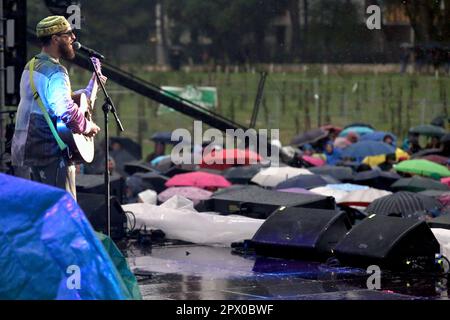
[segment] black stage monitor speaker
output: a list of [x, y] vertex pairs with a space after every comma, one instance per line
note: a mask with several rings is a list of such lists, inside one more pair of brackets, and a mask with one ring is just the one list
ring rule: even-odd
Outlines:
[[309, 208], [334, 210], [336, 206], [334, 198], [317, 195], [311, 195], [297, 194], [264, 189], [257, 186], [236, 186], [215, 193], [212, 198], [206, 201], [205, 208], [209, 210], [223, 214], [238, 214], [254, 218], [265, 219], [281, 206], [290, 207], [305, 207]]
[[[81, 193], [104, 194], [105, 192], [104, 175], [97, 175], [81, 174], [76, 176], [76, 185], [77, 193]], [[124, 182], [123, 178], [117, 175], [112, 175], [110, 178], [111, 192], [111, 196], [115, 196], [120, 203], [124, 202], [123, 201], [123, 196]]]
[[[91, 224], [94, 230], [107, 234], [107, 220], [105, 212], [105, 198], [103, 195], [95, 194], [77, 193], [77, 202], [84, 212]], [[111, 238], [117, 240], [123, 238], [125, 235], [127, 220], [126, 215], [116, 197], [110, 197], [111, 211]]]
[[345, 212], [341, 212], [334, 210], [326, 210], [306, 208], [292, 207], [287, 208], [283, 207], [274, 212], [262, 225], [253, 237], [251, 243], [258, 255], [277, 257], [308, 259], [320, 259], [332, 256], [332, 251], [338, 242], [343, 239], [346, 234], [351, 227], [351, 224]]
[[359, 224], [353, 227], [346, 237], [337, 245], [334, 251], [341, 264], [359, 267], [366, 267], [372, 265], [377, 265], [383, 268], [395, 270], [428, 270], [433, 267], [435, 256], [440, 250], [440, 246], [426, 222], [413, 219], [394, 217], [379, 215], [372, 215], [364, 220]]

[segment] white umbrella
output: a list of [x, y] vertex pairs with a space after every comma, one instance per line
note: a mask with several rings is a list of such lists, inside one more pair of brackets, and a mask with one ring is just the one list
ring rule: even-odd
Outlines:
[[384, 196], [392, 194], [391, 192], [386, 191], [373, 188], [369, 188], [369, 189], [353, 191], [348, 193], [346, 196], [337, 201], [340, 204], [344, 204], [352, 207], [356, 206], [361, 207], [366, 207], [375, 200]]
[[305, 169], [287, 166], [285, 167], [271, 167], [262, 170], [253, 177], [251, 181], [261, 186], [266, 187], [274, 187], [280, 183], [290, 178], [300, 175], [310, 175], [312, 174], [309, 170]]
[[338, 203], [342, 198], [346, 197], [349, 192], [337, 189], [335, 189], [325, 186], [322, 187], [314, 188], [310, 190], [311, 192], [324, 196], [329, 196], [334, 197], [336, 202]]

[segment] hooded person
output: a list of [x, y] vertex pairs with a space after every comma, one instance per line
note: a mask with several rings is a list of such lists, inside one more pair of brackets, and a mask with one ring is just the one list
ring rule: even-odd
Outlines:
[[324, 153], [326, 157], [326, 163], [329, 165], [336, 165], [341, 159], [341, 150], [338, 148], [334, 147], [333, 142], [330, 141], [325, 144], [325, 148]]

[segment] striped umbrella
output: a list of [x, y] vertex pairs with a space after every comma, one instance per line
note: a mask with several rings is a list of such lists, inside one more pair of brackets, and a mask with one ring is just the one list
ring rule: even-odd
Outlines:
[[408, 192], [400, 192], [382, 197], [372, 202], [367, 208], [367, 213], [371, 214], [390, 215], [399, 215], [403, 217], [413, 217], [415, 212], [424, 211], [442, 210], [442, 204], [436, 199], [420, 194]]

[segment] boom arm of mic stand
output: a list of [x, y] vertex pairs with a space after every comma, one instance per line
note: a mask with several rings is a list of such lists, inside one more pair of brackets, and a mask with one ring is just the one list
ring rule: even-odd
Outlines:
[[116, 109], [112, 100], [107, 92], [105, 87], [102, 81], [101, 80], [99, 73], [95, 66], [93, 61], [91, 59], [91, 63], [93, 67], [97, 80], [104, 94], [105, 98], [105, 103], [106, 103], [111, 107], [110, 111], [114, 116], [117, 125], [123, 133], [124, 129], [120, 119], [117, 114]]

